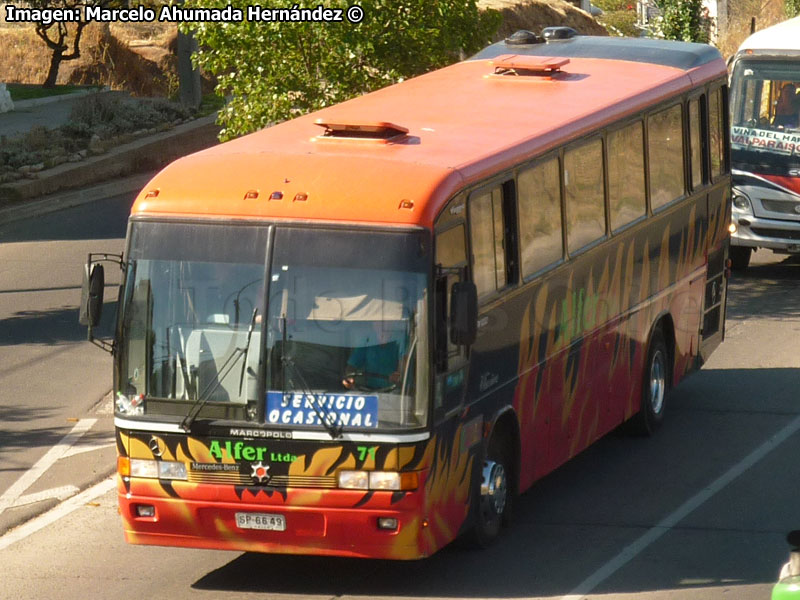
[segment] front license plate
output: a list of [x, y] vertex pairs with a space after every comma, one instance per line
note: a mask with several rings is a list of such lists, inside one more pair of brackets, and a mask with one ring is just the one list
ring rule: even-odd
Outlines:
[[259, 513], [247, 513], [235, 512], [236, 523], [239, 528], [244, 529], [272, 530], [277, 531], [286, 531], [286, 525], [285, 517], [282, 515]]

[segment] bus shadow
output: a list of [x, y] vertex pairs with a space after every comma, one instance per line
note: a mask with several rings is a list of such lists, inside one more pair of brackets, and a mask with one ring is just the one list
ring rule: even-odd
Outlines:
[[[78, 324], [78, 309], [74, 307], [65, 307], [56, 309], [40, 310], [21, 310], [4, 319], [0, 319], [0, 347], [28, 344], [55, 345], [86, 340], [87, 334], [86, 327]], [[110, 337], [113, 332], [113, 324], [118, 302], [112, 301], [104, 304], [101, 322], [99, 326], [95, 331], [95, 336], [101, 338]]]
[[0, 241], [5, 243], [20, 242], [60, 241], [79, 240], [121, 240], [125, 238], [128, 216], [133, 199], [132, 193], [86, 204], [8, 223], [0, 223]]
[[[641, 438], [610, 434], [541, 481], [519, 499], [516, 522], [494, 547], [480, 551], [470, 551], [455, 543], [423, 561], [399, 562], [320, 557], [276, 556], [245, 553], [194, 582], [194, 589], [258, 593], [368, 597], [404, 597], [521, 598], [561, 596], [572, 593], [582, 582], [764, 444], [800, 413], [800, 369], [715, 369], [703, 371], [685, 381], [671, 397], [667, 421], [655, 437]], [[794, 435], [711, 496], [596, 586], [594, 594], [640, 593], [648, 591], [723, 588], [772, 584], [787, 555], [784, 533], [798, 526], [793, 483], [800, 479], [800, 435]]]
[[762, 251], [758, 254], [760, 259], [771, 261], [755, 263], [743, 272], [735, 272], [729, 282], [727, 309], [727, 319], [753, 318], [794, 317], [800, 316], [800, 298], [796, 295], [800, 287], [800, 257], [791, 256], [783, 258], [779, 256], [772, 257]]

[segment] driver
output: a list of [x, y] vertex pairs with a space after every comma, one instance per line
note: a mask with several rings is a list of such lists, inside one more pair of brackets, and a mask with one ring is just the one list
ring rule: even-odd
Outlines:
[[401, 381], [405, 350], [403, 341], [404, 337], [402, 330], [397, 332], [389, 331], [387, 323], [375, 322], [371, 333], [364, 339], [363, 343], [353, 349], [348, 359], [342, 383], [343, 387], [349, 390], [362, 385], [372, 390], [392, 389]]

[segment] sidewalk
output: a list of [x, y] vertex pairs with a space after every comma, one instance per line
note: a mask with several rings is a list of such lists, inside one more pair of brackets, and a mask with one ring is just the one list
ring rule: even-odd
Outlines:
[[[53, 96], [43, 98], [18, 101], [14, 102], [14, 110], [6, 113], [0, 113], [0, 136], [12, 137], [29, 132], [32, 127], [39, 126], [50, 128], [55, 128], [65, 123], [69, 120], [73, 105], [88, 96], [89, 92], [79, 92], [77, 93]], [[99, 91], [91, 93], [110, 93], [103, 91]]]

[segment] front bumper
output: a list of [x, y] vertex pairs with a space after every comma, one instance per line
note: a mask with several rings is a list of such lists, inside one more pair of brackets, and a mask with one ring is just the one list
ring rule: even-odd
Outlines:
[[[427, 534], [427, 521], [422, 515], [423, 491], [410, 492], [399, 502], [392, 503], [392, 492], [375, 492], [364, 507], [353, 506], [352, 499], [358, 492], [347, 490], [297, 490], [289, 504], [277, 490], [269, 498], [263, 491], [254, 495], [247, 491], [242, 492], [241, 502], [218, 499], [192, 500], [162, 494], [158, 482], [136, 481], [130, 492], [119, 478], [118, 496], [125, 536], [127, 543], [269, 553], [321, 555], [389, 559], [418, 559], [429, 555], [437, 549], [430, 546], [431, 539]], [[236, 513], [282, 514], [286, 522], [286, 531], [273, 531], [238, 528], [235, 517]], [[378, 517], [396, 518], [398, 522], [398, 530], [385, 530], [378, 527]], [[154, 516], [138, 516], [137, 505], [148, 505], [154, 508]]]
[[738, 214], [733, 210], [731, 223], [736, 226], [736, 231], [731, 234], [731, 245], [758, 248], [765, 248], [792, 253], [800, 253], [800, 221], [794, 221], [771, 219], [756, 217], [751, 214]]

